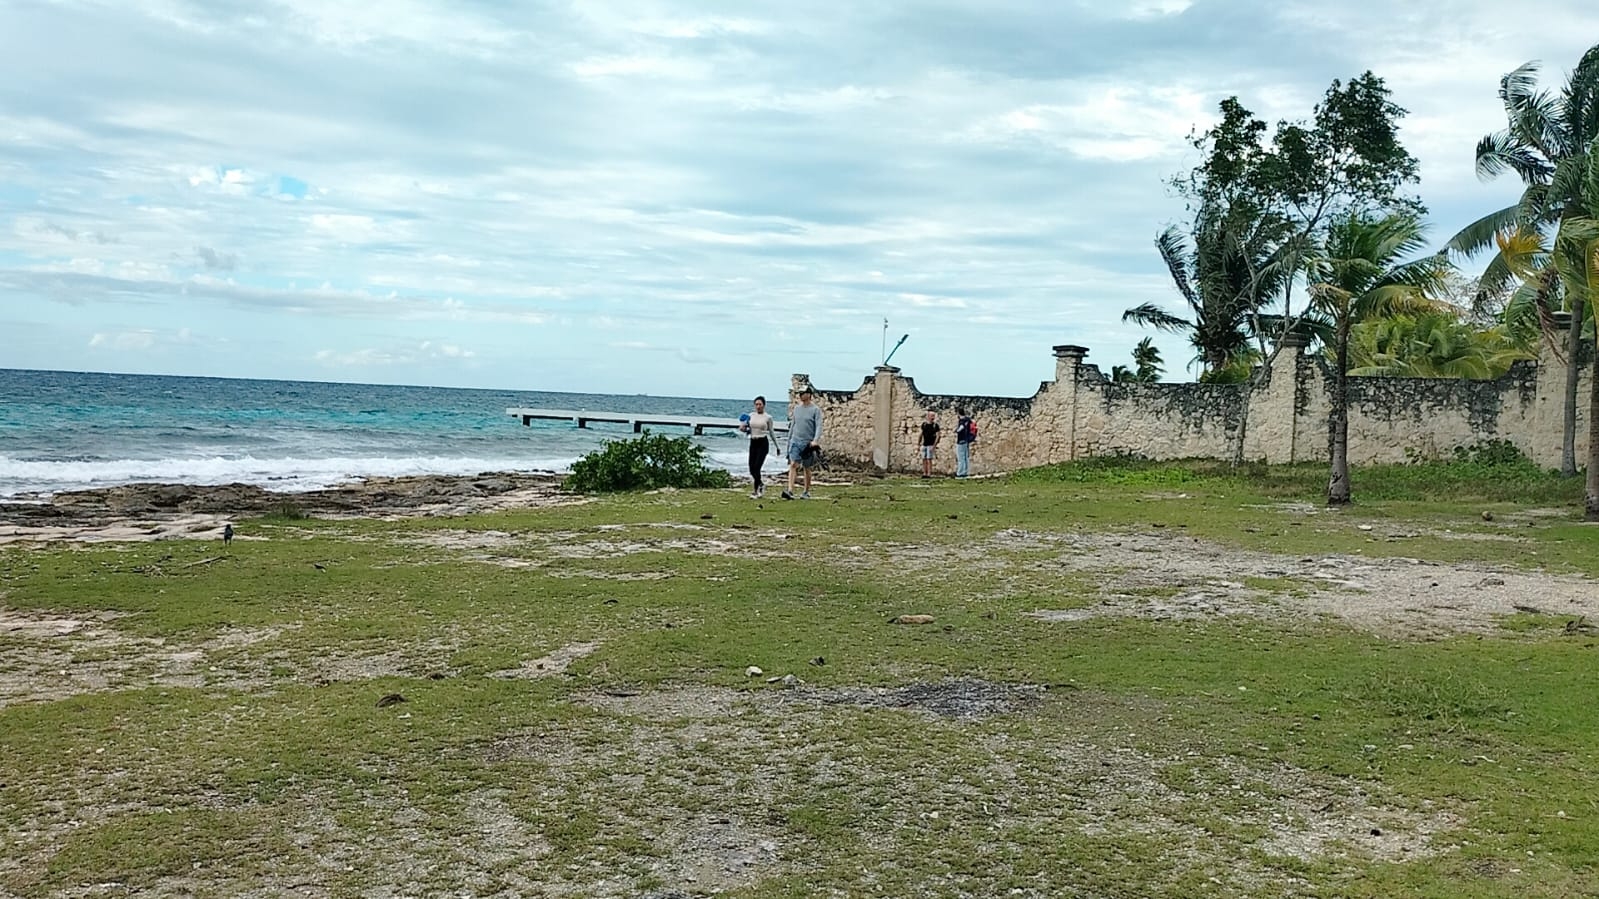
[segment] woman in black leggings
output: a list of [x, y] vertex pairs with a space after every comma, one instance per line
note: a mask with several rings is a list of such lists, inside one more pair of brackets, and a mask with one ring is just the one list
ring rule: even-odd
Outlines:
[[749, 467], [753, 483], [752, 498], [760, 498], [764, 492], [764, 483], [762, 477], [762, 468], [771, 448], [773, 419], [765, 410], [766, 402], [764, 396], [757, 396], [754, 401], [754, 408], [747, 421], [741, 425], [741, 430], [749, 435]]

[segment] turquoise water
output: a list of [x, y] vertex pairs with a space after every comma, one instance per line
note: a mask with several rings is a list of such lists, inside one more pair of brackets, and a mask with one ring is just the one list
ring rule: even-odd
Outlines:
[[[625, 426], [597, 426], [583, 431], [566, 422], [536, 422], [527, 427], [504, 413], [508, 406], [733, 417], [749, 408], [744, 400], [463, 389], [0, 369], [0, 497], [147, 481], [194, 483], [250, 483], [282, 490], [312, 489], [362, 476], [422, 474], [474, 474], [486, 471], [561, 471], [606, 440], [630, 436]], [[698, 438], [712, 463], [740, 472], [745, 452], [742, 439], [732, 433]], [[783, 403], [771, 411], [784, 416]]]

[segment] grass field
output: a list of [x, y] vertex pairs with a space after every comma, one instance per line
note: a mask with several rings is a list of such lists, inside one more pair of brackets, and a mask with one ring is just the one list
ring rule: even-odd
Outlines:
[[1325, 468], [1228, 468], [1109, 460], [968, 482], [896, 480], [824, 487], [812, 502], [752, 501], [738, 491], [672, 491], [461, 519], [323, 521], [289, 515], [241, 522], [234, 546], [192, 541], [0, 549], [0, 896], [219, 896], [989, 897], [1120, 896], [1599, 897], [1599, 528], [1579, 523], [1581, 485], [1510, 464], [1402, 466], [1355, 472], [1356, 507], [1333, 513], [1318, 506]]

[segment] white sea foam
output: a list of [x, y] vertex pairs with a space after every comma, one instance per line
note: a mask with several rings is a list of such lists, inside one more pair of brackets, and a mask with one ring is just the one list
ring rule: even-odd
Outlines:
[[[257, 458], [252, 456], [80, 461], [50, 461], [16, 460], [0, 454], [0, 497], [46, 495], [63, 491], [153, 482], [205, 485], [243, 483], [283, 492], [315, 490], [364, 477], [388, 477], [418, 475], [470, 475], [498, 471], [567, 473], [580, 456], [540, 458], [403, 457]], [[708, 450], [705, 459], [709, 465], [742, 475], [748, 470], [746, 448]], [[780, 455], [773, 454], [765, 467], [774, 471], [782, 468]]]
[[284, 492], [313, 490], [363, 477], [422, 475], [472, 475], [490, 471], [566, 472], [577, 457], [536, 459], [440, 457], [288, 458], [259, 459], [249, 456], [143, 460], [127, 459], [96, 461], [26, 461], [0, 456], [0, 497], [54, 492], [146, 482], [201, 484], [246, 483]]

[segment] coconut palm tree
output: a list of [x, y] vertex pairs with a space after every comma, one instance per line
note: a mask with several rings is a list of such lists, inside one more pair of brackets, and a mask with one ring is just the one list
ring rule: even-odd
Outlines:
[[1159, 348], [1153, 344], [1152, 338], [1146, 336], [1137, 343], [1131, 353], [1134, 364], [1132, 368], [1122, 365], [1114, 365], [1112, 371], [1112, 381], [1119, 383], [1151, 383], [1158, 382], [1163, 371], [1163, 362]]
[[1234, 368], [1237, 359], [1253, 357], [1255, 340], [1264, 326], [1261, 311], [1280, 292], [1287, 272], [1282, 245], [1287, 236], [1285, 224], [1274, 217], [1255, 213], [1242, 205], [1225, 207], [1219, 203], [1205, 203], [1197, 210], [1190, 235], [1173, 225], [1156, 238], [1156, 247], [1189, 311], [1186, 316], [1171, 313], [1150, 302], [1124, 311], [1123, 320], [1189, 336], [1202, 370], [1201, 380], [1213, 380], [1217, 374]]
[[1348, 464], [1348, 412], [1347, 375], [1350, 365], [1350, 335], [1355, 323], [1376, 316], [1437, 310], [1439, 303], [1431, 297], [1442, 288], [1448, 260], [1440, 254], [1406, 262], [1424, 247], [1424, 228], [1416, 217], [1404, 213], [1373, 219], [1352, 212], [1331, 223], [1323, 246], [1307, 265], [1307, 280], [1312, 306], [1332, 323], [1333, 370], [1332, 411], [1329, 424], [1330, 474], [1327, 499], [1329, 505], [1344, 505], [1352, 500]]
[[[1496, 235], [1517, 231], [1538, 231], [1553, 235], [1569, 218], [1585, 216], [1589, 160], [1599, 146], [1599, 44], [1586, 51], [1558, 94], [1538, 89], [1539, 64], [1531, 61], [1502, 77], [1499, 94], [1506, 110], [1507, 128], [1481, 138], [1477, 148], [1477, 173], [1486, 180], [1509, 171], [1519, 175], [1525, 186], [1518, 203], [1487, 215], [1467, 227], [1449, 241], [1448, 250], [1469, 255], [1493, 247]], [[1566, 295], [1561, 280], [1550, 277], [1523, 281], [1534, 288], [1528, 297], [1540, 312], [1539, 321], [1548, 329], [1551, 310], [1565, 307], [1572, 315], [1566, 339], [1567, 367], [1562, 472], [1575, 474], [1574, 438], [1579, 346], [1587, 307], [1584, 298]], [[1512, 274], [1505, 258], [1497, 253], [1490, 261], [1482, 279], [1488, 289], [1511, 282]]]
[[[1501, 236], [1498, 242], [1500, 258], [1504, 259], [1508, 270], [1524, 281], [1524, 289], [1533, 284], [1543, 285], [1554, 279], [1568, 295], [1591, 308], [1599, 298], [1599, 153], [1589, 160], [1587, 175], [1589, 193], [1583, 215], [1566, 217], [1556, 235], [1554, 247], [1547, 247], [1541, 234], [1523, 231]], [[1599, 348], [1592, 352], [1593, 366], [1590, 376], [1589, 417], [1589, 435], [1585, 484], [1584, 519], [1599, 522]]]

